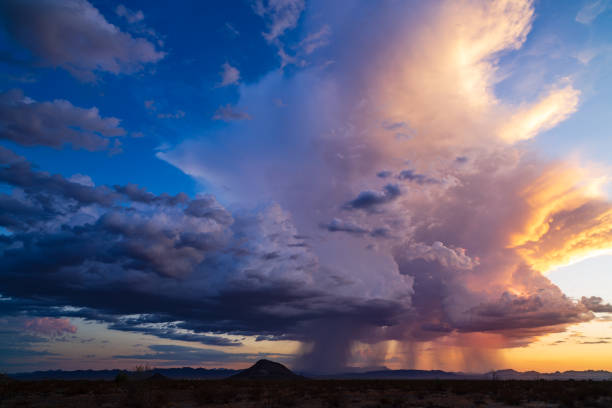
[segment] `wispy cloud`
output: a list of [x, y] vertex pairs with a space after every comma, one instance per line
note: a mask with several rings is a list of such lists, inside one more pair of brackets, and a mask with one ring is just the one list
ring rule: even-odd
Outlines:
[[268, 26], [268, 32], [263, 34], [265, 39], [270, 42], [275, 42], [287, 31], [293, 28], [297, 25], [300, 16], [305, 7], [305, 0], [256, 0], [252, 6], [256, 14], [266, 19]]
[[299, 43], [299, 47], [303, 50], [304, 54], [308, 55], [312, 53], [316, 50], [328, 44], [331, 31], [329, 25], [324, 25], [317, 31], [310, 34], [306, 37]]
[[587, 1], [585, 5], [579, 10], [575, 18], [576, 21], [583, 24], [588, 24], [592, 23], [595, 19], [607, 9], [609, 5], [609, 0], [596, 0], [594, 1]]
[[134, 11], [126, 7], [122, 3], [115, 8], [115, 13], [119, 16], [124, 18], [130, 23], [134, 23], [144, 20], [144, 15], [141, 10]]
[[235, 107], [229, 104], [227, 104], [218, 108], [213, 117], [214, 120], [220, 120], [228, 122], [234, 121], [249, 120], [251, 119], [251, 116], [247, 113], [239, 110]]
[[226, 22], [225, 25], [226, 30], [234, 37], [238, 37], [240, 34], [240, 33], [236, 27], [232, 24], [228, 22]]

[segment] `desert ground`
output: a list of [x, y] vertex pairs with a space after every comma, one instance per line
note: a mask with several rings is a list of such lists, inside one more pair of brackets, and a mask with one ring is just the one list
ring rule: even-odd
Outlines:
[[267, 407], [369, 407], [516, 407], [612, 407], [612, 381], [505, 381], [421, 380], [328, 380], [266, 381], [242, 380], [182, 380], [152, 379], [135, 381], [7, 381], [0, 385], [0, 407], [63, 407], [129, 407], [136, 408], [159, 407]]

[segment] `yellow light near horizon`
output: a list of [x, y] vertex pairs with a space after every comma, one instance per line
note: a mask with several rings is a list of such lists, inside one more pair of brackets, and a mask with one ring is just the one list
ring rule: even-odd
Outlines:
[[[511, 368], [521, 371], [534, 370], [542, 372], [547, 372], [577, 370], [612, 370], [612, 362], [611, 343], [589, 344], [580, 344], [586, 342], [595, 342], [602, 338], [612, 338], [612, 322], [598, 321], [593, 321], [572, 326], [570, 332], [556, 333], [541, 337], [538, 341], [526, 347], [505, 349], [502, 352], [506, 361], [511, 363]], [[571, 333], [578, 333], [586, 337], [576, 337]], [[560, 340], [566, 340], [562, 343], [554, 343]]]

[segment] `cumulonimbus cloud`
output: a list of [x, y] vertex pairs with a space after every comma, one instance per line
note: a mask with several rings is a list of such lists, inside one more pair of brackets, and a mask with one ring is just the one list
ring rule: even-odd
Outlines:
[[[557, 126], [578, 108], [580, 93], [568, 78], [544, 86], [539, 97], [516, 104], [506, 102], [494, 92], [499, 79], [500, 55], [521, 49], [536, 17], [532, 0], [501, 0], [490, 2], [470, 0], [427, 5], [406, 2], [399, 12], [396, 7], [379, 7], [371, 12], [371, 24], [341, 32], [330, 22], [335, 35], [356, 38], [344, 46], [344, 54], [325, 70], [309, 68], [288, 79], [271, 74], [259, 83], [242, 87], [240, 105], [254, 112], [249, 127], [225, 131], [220, 145], [225, 159], [221, 164], [207, 152], [205, 143], [189, 141], [163, 157], [198, 178], [222, 180], [249, 198], [258, 194], [277, 200], [293, 214], [301, 231], [309, 236], [313, 224], [335, 234], [333, 240], [311, 244], [321, 266], [334, 270], [352, 269], [351, 280], [378, 287], [403, 275], [412, 285], [405, 304], [409, 311], [393, 317], [394, 325], [386, 327], [379, 322], [342, 321], [343, 334], [329, 337], [323, 323], [314, 342], [304, 349], [308, 359], [342, 366], [355, 342], [376, 343], [391, 339], [412, 344], [425, 342], [447, 346], [495, 348], [524, 346], [544, 334], [565, 330], [569, 325], [594, 319], [592, 307], [569, 298], [544, 275], [549, 269], [611, 247], [610, 203], [600, 189], [601, 176], [566, 161], [551, 162], [515, 144]], [[275, 106], [260, 103], [283, 93], [284, 118], [278, 121]], [[252, 174], [248, 182], [226, 171], [228, 157], [241, 157], [235, 163], [241, 174]], [[383, 123], [410, 128], [410, 137], [396, 137]], [[382, 225], [393, 239], [383, 239], [367, 232]], [[253, 167], [265, 162], [267, 178], [257, 178]], [[398, 174], [401, 185], [395, 189], [387, 178]], [[403, 13], [415, 16], [412, 25], [397, 17]], [[264, 141], [269, 150], [257, 149]], [[302, 93], [296, 89], [308, 89], [307, 97]], [[382, 298], [391, 292], [377, 292]], [[350, 213], [350, 222], [341, 220]]]
[[78, 317], [108, 323], [110, 329], [150, 334], [163, 338], [220, 346], [237, 346], [241, 343], [218, 334], [258, 335], [289, 339], [310, 338], [310, 328], [316, 321], [332, 319], [352, 319], [359, 316], [374, 320], [381, 316], [389, 323], [406, 310], [401, 299], [380, 299], [338, 295], [327, 289], [349, 284], [319, 269], [318, 261], [285, 212], [273, 205], [257, 212], [245, 211], [231, 214], [211, 196], [155, 195], [135, 185], [109, 187], [86, 184], [36, 170], [26, 161], [4, 152], [0, 166], [0, 181], [13, 188], [10, 194], [0, 193], [0, 225], [11, 233], [0, 238], [0, 253], [5, 267], [0, 277], [3, 289], [2, 313], [26, 312], [42, 317], [42, 323], [61, 316]]
[[[63, 313], [106, 322], [119, 329], [232, 347], [224, 334], [252, 335], [271, 340], [296, 340], [303, 343], [302, 364], [333, 371], [346, 365], [356, 344], [375, 347], [393, 340], [409, 345], [492, 349], [525, 346], [539, 337], [591, 319], [607, 307], [591, 297], [575, 302], [544, 276], [547, 270], [612, 246], [611, 203], [600, 190], [599, 175], [566, 161], [550, 161], [515, 144], [561, 123], [578, 107], [579, 93], [568, 80], [547, 86], [538, 99], [513, 106], [495, 94], [500, 54], [521, 49], [536, 15], [531, 0], [438, 2], [429, 8], [418, 2], [372, 7], [368, 25], [331, 27], [339, 38], [351, 38], [334, 64], [307, 68], [288, 78], [274, 71], [255, 84], [241, 85], [239, 107], [253, 114], [249, 121], [236, 124], [231, 119], [248, 119], [229, 105], [219, 109], [217, 118], [230, 122], [214, 139], [215, 149], [210, 149], [210, 140], [188, 141], [159, 157], [210, 184], [230, 186], [233, 200], [277, 202], [257, 211], [229, 211], [213, 197], [157, 196], [137, 186], [90, 186], [35, 170], [27, 162], [1, 150], [0, 180], [12, 186], [15, 193], [0, 195], [4, 227], [13, 233], [0, 239], [6, 273], [0, 275], [3, 291], [14, 300], [1, 305], [13, 311], [27, 309], [34, 313]], [[269, 35], [277, 39], [292, 22], [274, 28], [273, 10], [265, 10], [271, 22]], [[325, 2], [347, 19], [354, 10]], [[411, 128], [410, 138], [393, 135], [398, 126]], [[78, 309], [70, 311], [56, 309], [65, 304]], [[268, 102], [282, 97], [283, 107]], [[125, 317], [132, 314], [143, 315], [138, 321]], [[406, 24], [405, 16], [413, 16], [414, 24]]]

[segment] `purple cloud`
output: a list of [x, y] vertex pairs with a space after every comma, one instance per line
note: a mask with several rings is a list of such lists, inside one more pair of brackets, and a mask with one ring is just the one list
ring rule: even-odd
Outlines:
[[214, 120], [220, 120], [228, 122], [234, 121], [249, 120], [251, 119], [251, 116], [247, 113], [239, 110], [235, 107], [229, 104], [219, 107], [215, 113], [213, 117]]
[[237, 84], [240, 79], [240, 74], [239, 70], [235, 67], [231, 66], [227, 61], [222, 65], [222, 69], [221, 76], [222, 78], [219, 84], [220, 87], [229, 86], [227, 85]]
[[10, 35], [33, 53], [43, 66], [61, 67], [83, 81], [95, 81], [97, 72], [109, 72], [114, 74], [131, 73], [141, 70], [145, 64], [155, 63], [164, 58], [165, 53], [156, 49], [155, 45], [143, 38], [135, 38], [107, 22], [103, 15], [87, 0], [69, 0], [60, 2], [40, 0], [6, 0], [0, 6], [5, 24]]
[[15, 89], [0, 94], [0, 138], [26, 146], [40, 145], [60, 148], [69, 143], [73, 149], [83, 149], [92, 151], [110, 149], [112, 138], [125, 135], [125, 130], [119, 126], [120, 120], [113, 117], [101, 117], [97, 108], [93, 107], [88, 109], [77, 107], [65, 100], [55, 100], [51, 102], [38, 102], [26, 97], [21, 90]]

